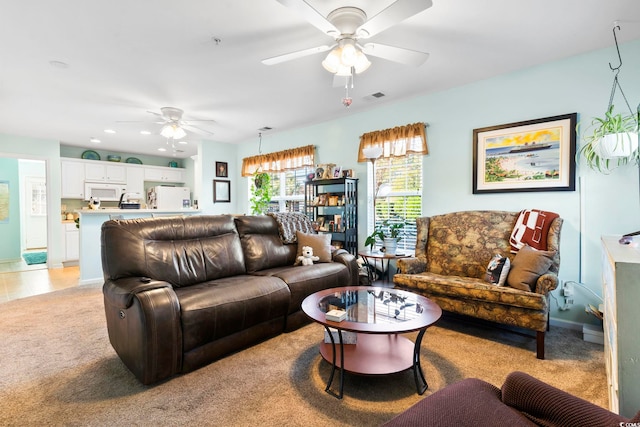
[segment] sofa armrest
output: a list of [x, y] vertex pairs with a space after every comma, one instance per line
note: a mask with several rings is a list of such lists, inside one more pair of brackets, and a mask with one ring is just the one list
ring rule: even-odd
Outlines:
[[173, 288], [168, 282], [155, 280], [150, 281], [146, 278], [138, 277], [128, 277], [116, 280], [108, 280], [104, 283], [103, 290], [104, 297], [109, 300], [112, 305], [123, 308], [129, 308], [131, 305], [136, 294], [154, 289], [165, 288]]
[[105, 312], [109, 339], [114, 349], [124, 363], [142, 384], [151, 384], [179, 373], [182, 368], [182, 331], [179, 301], [171, 285], [163, 281], [142, 282], [139, 277], [105, 281], [103, 289]]
[[343, 249], [338, 249], [332, 252], [332, 261], [341, 263], [345, 265], [348, 269], [350, 273], [351, 281], [350, 286], [359, 286], [359, 272], [358, 265], [356, 259], [352, 254], [347, 251]]
[[543, 382], [525, 373], [516, 371], [508, 375], [502, 387], [502, 401], [509, 406], [522, 412], [538, 425], [553, 426], [617, 426], [621, 423], [629, 420], [592, 403]]
[[420, 258], [410, 257], [412, 258], [401, 258], [396, 261], [397, 268], [399, 273], [404, 274], [417, 274], [426, 271], [426, 261]]
[[557, 288], [558, 284], [559, 284], [559, 280], [556, 274], [549, 272], [551, 273], [546, 273], [539, 277], [536, 282], [535, 288], [535, 292], [541, 294], [546, 295], [550, 292]]

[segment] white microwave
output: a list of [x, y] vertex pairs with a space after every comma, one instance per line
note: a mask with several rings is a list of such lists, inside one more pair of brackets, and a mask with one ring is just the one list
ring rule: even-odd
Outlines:
[[121, 196], [126, 190], [125, 185], [90, 182], [85, 182], [84, 200], [88, 200], [92, 197], [101, 201], [119, 201]]

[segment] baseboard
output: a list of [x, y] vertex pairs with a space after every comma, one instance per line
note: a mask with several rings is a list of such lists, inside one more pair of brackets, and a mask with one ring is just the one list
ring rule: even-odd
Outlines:
[[577, 322], [565, 320], [560, 319], [550, 318], [550, 325], [564, 328], [574, 330], [582, 331], [584, 323]]

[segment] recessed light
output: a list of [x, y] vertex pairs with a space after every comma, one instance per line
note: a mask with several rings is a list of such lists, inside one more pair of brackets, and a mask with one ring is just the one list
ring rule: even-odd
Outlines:
[[179, 141], [178, 144], [186, 145], [189, 143], [186, 141]]
[[94, 137], [92, 137], [91, 139], [90, 137], [90, 142], [95, 143], [100, 143], [101, 141], [101, 140]]
[[158, 151], [164, 152], [167, 151], [166, 148], [158, 148]]
[[140, 134], [145, 135], [150, 135], [151, 133], [151, 132], [146, 130], [142, 130], [141, 132], [140, 130]]
[[105, 129], [104, 132], [110, 134], [115, 134], [116, 132], [115, 130], [111, 129]]

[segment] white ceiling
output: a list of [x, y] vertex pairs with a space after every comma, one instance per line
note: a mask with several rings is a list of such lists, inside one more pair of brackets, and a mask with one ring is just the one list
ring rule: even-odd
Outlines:
[[[341, 103], [345, 88], [333, 87], [333, 78], [320, 64], [326, 53], [266, 67], [261, 59], [329, 43], [333, 40], [276, 0], [116, 0], [105, 1], [69, 0], [3, 1], [0, 14], [0, 133], [51, 139], [70, 145], [117, 152], [163, 155], [156, 150], [166, 144], [155, 116], [148, 112], [168, 106], [183, 108], [186, 120], [216, 120], [193, 124], [214, 133], [206, 137], [191, 133], [177, 158], [195, 154], [197, 141], [203, 138], [231, 144], [256, 138], [260, 127], [273, 127], [271, 133], [316, 123], [413, 96], [441, 90], [604, 47], [612, 47], [612, 63], [616, 59], [612, 31], [614, 21], [620, 21], [619, 43], [640, 38], [640, 0], [433, 0], [433, 7], [372, 37], [372, 41], [431, 53], [428, 61], [416, 68], [371, 57], [371, 68], [355, 78], [352, 106], [347, 110]], [[324, 15], [338, 7], [347, 5], [362, 8], [370, 17], [388, 5], [393, 0], [306, 0]], [[53, 67], [49, 61], [63, 61], [69, 68]], [[379, 91], [387, 96], [377, 99], [370, 96]], [[100, 145], [89, 142], [91, 136], [101, 139]], [[142, 129], [153, 131], [153, 135], [139, 135]], [[116, 134], [104, 134], [104, 129], [114, 129]]]

